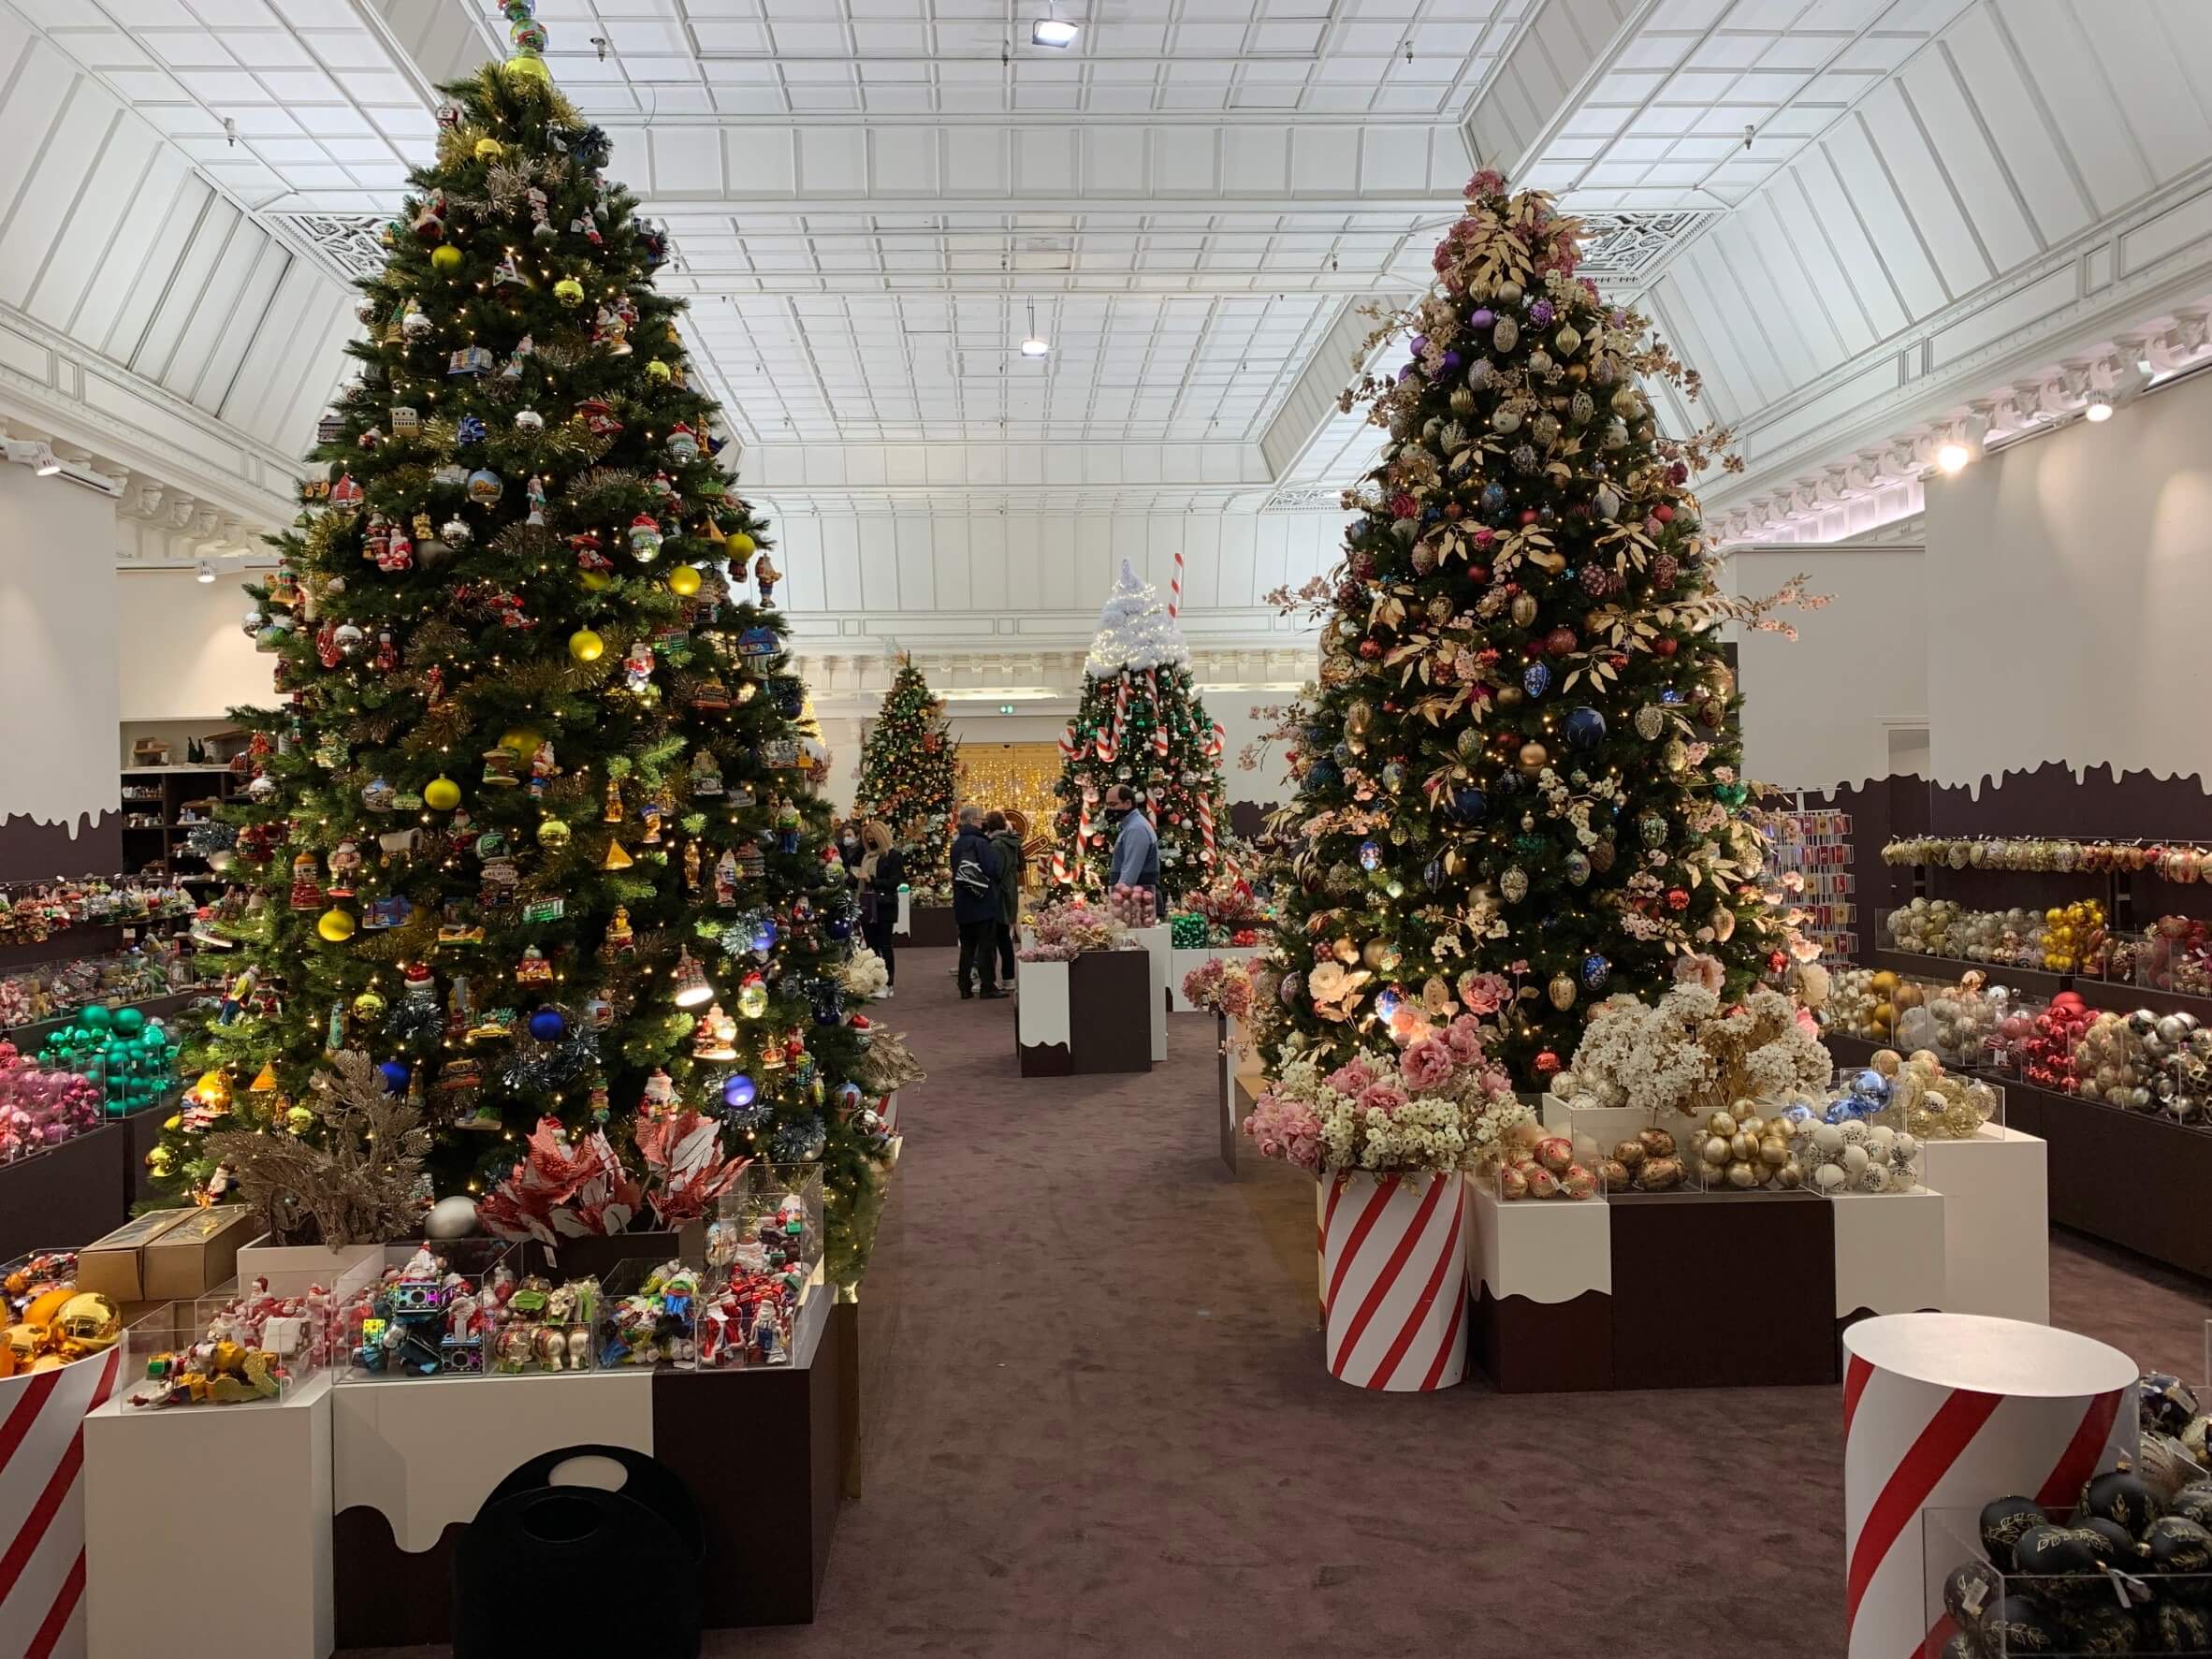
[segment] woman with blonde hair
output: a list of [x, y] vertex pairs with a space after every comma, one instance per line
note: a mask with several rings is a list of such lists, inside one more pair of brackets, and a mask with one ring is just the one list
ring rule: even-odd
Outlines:
[[887, 977], [885, 987], [876, 994], [879, 998], [891, 997], [895, 979], [895, 949], [892, 937], [897, 915], [900, 889], [904, 881], [903, 861], [888, 826], [879, 820], [870, 819], [860, 827], [863, 853], [858, 866], [862, 925], [865, 940], [884, 964]]

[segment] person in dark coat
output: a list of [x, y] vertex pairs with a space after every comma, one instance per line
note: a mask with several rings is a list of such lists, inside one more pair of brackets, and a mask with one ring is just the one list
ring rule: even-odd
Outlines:
[[856, 818], [848, 818], [839, 827], [837, 843], [839, 857], [848, 871], [855, 871], [866, 854], [862, 822]]
[[997, 961], [1000, 981], [1010, 985], [1015, 975], [1014, 928], [1018, 919], [1025, 862], [1022, 841], [1002, 811], [994, 810], [985, 815], [982, 827], [1001, 859], [998, 882], [1000, 911], [997, 939]]
[[864, 853], [858, 868], [863, 932], [869, 948], [884, 962], [887, 977], [885, 987], [876, 994], [879, 998], [891, 997], [895, 981], [894, 930], [897, 916], [899, 891], [905, 878], [903, 861], [887, 825], [872, 819], [862, 827]]
[[1004, 997], [994, 979], [994, 956], [1000, 913], [998, 853], [982, 831], [981, 808], [971, 805], [959, 808], [958, 830], [950, 855], [954, 917], [961, 943], [957, 972], [960, 997], [967, 999], [978, 994], [970, 982], [980, 978], [980, 995], [986, 999]]

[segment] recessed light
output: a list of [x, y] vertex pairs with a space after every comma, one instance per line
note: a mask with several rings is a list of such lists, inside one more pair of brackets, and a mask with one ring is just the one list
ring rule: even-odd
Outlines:
[[1079, 36], [1079, 25], [1072, 22], [1047, 15], [1034, 20], [1032, 23], [1031, 45], [1063, 50], [1071, 46]]

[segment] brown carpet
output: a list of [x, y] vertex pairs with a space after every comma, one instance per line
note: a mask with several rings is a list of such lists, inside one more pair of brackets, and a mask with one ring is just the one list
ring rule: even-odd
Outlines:
[[[710, 1637], [709, 1655], [1094, 1655], [1598, 1654], [1833, 1655], [1842, 1652], [1841, 1480], [1837, 1390], [1501, 1397], [1477, 1383], [1430, 1396], [1363, 1395], [1326, 1377], [1315, 1329], [1312, 1186], [1302, 1175], [1250, 1158], [1234, 1183], [1217, 1163], [1210, 1019], [1173, 1017], [1168, 1062], [1146, 1076], [1024, 1081], [1015, 1074], [1011, 1002], [957, 1002], [945, 952], [902, 952], [900, 994], [879, 1011], [911, 1036], [930, 1080], [901, 1099], [908, 1142], [863, 1306], [865, 1494], [843, 1511], [816, 1624]], [[2062, 1235], [2053, 1239], [2054, 1318], [2187, 1376], [2202, 1370], [2203, 1287]], [[1755, 1317], [1763, 1298], [1786, 1294], [1785, 1272], [1722, 1262], [1703, 1281]]]

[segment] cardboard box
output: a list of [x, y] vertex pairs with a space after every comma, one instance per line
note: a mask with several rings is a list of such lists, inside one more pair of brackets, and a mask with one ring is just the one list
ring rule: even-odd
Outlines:
[[119, 1304], [157, 1300], [145, 1287], [144, 1254], [147, 1246], [167, 1230], [199, 1212], [191, 1208], [148, 1212], [79, 1250], [77, 1284], [80, 1290], [105, 1294]]
[[233, 1278], [240, 1247], [257, 1238], [260, 1230], [257, 1215], [246, 1206], [233, 1204], [183, 1211], [180, 1220], [147, 1244], [143, 1252], [145, 1296], [151, 1300], [196, 1298]]

